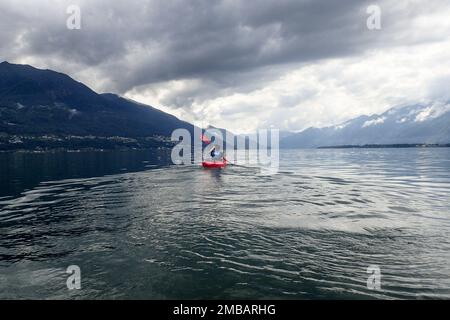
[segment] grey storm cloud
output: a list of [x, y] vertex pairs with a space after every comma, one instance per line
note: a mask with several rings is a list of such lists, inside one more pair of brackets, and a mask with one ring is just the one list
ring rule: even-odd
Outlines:
[[[353, 54], [379, 43], [378, 35], [368, 32], [366, 25], [366, 9], [370, 1], [354, 0], [326, 1], [322, 0], [240, 1], [220, 1], [210, 0], [188, 1], [44, 1], [22, 2], [1, 0], [0, 5], [1, 13], [1, 57], [13, 60], [18, 56], [29, 56], [50, 57], [55, 64], [69, 60], [76, 67], [94, 67], [99, 69], [105, 77], [110, 79], [118, 91], [124, 92], [136, 86], [168, 80], [196, 77], [210, 78], [229, 87], [241, 74], [261, 67], [289, 63], [298, 63], [325, 58]], [[82, 15], [82, 29], [74, 31], [65, 27], [66, 14], [65, 9], [74, 2], [80, 4]]]

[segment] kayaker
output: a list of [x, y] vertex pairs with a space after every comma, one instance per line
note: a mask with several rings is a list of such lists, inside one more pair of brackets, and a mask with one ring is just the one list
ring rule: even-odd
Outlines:
[[213, 147], [210, 153], [211, 157], [214, 160], [212, 161], [217, 161], [222, 160], [223, 156], [223, 152], [221, 151], [216, 150], [216, 147]]

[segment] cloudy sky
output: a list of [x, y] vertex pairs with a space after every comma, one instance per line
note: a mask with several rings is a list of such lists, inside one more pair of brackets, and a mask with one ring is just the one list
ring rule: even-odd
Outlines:
[[[66, 73], [99, 92], [113, 92], [156, 107], [197, 124], [225, 127], [237, 133], [249, 132], [259, 128], [275, 127], [285, 130], [300, 130], [310, 126], [323, 126], [336, 124], [362, 114], [378, 113], [394, 106], [430, 100], [448, 100], [450, 77], [450, 4], [448, 0], [406, 0], [402, 1], [328, 0], [222, 0], [175, 0], [115, 0], [0, 0], [0, 59], [15, 63], [26, 63], [41, 68], [48, 68]], [[81, 10], [81, 30], [69, 30], [66, 25], [68, 17], [67, 6], [77, 4]], [[368, 5], [377, 5], [381, 10], [381, 30], [371, 30], [367, 27]]]

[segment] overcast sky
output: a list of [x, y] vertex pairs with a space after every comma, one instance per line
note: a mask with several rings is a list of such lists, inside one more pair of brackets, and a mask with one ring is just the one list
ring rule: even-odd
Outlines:
[[[152, 1], [70, 0], [0, 0], [0, 59], [15, 63], [25, 63], [66, 73], [99, 92], [113, 92], [156, 107], [197, 124], [221, 126], [237, 133], [249, 132], [259, 128], [274, 127], [285, 130], [300, 130], [310, 126], [323, 126], [336, 124], [362, 114], [378, 113], [394, 106], [430, 100], [450, 99], [450, 4], [448, 0], [367, 1], [363, 0], [279, 0], [275, 1], [243, 0]], [[76, 3], [81, 9], [81, 30], [70, 30], [66, 27], [67, 7]], [[381, 8], [381, 30], [368, 30], [367, 25], [367, 7], [373, 3]]]

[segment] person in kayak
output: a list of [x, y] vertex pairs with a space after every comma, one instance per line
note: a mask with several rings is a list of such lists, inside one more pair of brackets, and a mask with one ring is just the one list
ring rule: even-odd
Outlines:
[[210, 154], [211, 157], [214, 162], [217, 161], [223, 161], [224, 156], [222, 151], [217, 150], [216, 147], [217, 146], [214, 146], [211, 151]]

